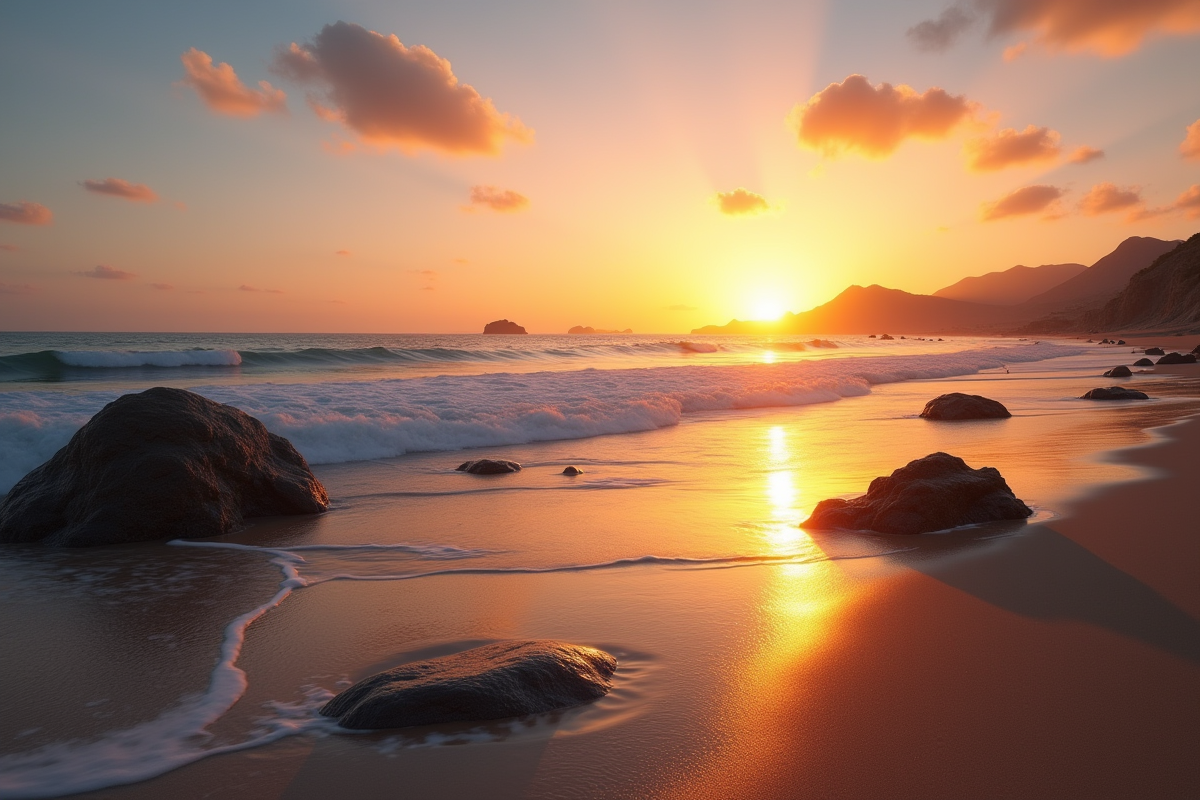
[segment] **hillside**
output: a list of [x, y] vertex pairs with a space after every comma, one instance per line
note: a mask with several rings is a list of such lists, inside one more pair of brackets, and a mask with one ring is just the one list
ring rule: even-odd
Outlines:
[[1177, 241], [1165, 241], [1150, 237], [1129, 237], [1110, 253], [1100, 259], [1083, 272], [1046, 291], [1032, 297], [1022, 304], [1030, 310], [1037, 309], [1042, 313], [1073, 309], [1084, 310], [1101, 305], [1123, 290], [1133, 275], [1176, 246]]
[[1101, 309], [1085, 314], [1082, 320], [1082, 328], [1097, 331], [1151, 329], [1200, 325], [1200, 232], [1157, 259], [1148, 267], [1134, 274], [1125, 289]]
[[1055, 287], [1085, 271], [1087, 267], [1083, 264], [1067, 263], [1042, 265], [1037, 267], [1018, 265], [1007, 270], [988, 273], [984, 275], [964, 278], [956, 283], [938, 290], [932, 294], [938, 297], [994, 305], [1016, 305]]

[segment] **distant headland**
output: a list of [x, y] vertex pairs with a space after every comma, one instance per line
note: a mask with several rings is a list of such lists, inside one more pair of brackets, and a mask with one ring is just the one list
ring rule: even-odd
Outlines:
[[516, 323], [502, 318], [501, 320], [493, 321], [486, 324], [483, 333], [488, 334], [508, 335], [515, 334], [527, 334], [526, 329]]

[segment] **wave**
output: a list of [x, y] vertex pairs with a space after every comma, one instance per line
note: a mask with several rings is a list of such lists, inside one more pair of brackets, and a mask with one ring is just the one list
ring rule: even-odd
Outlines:
[[[261, 420], [273, 432], [287, 437], [311, 464], [322, 464], [396, 457], [412, 452], [448, 451], [647, 431], [676, 425], [684, 414], [754, 408], [800, 406], [867, 394], [873, 384], [964, 375], [1013, 363], [1079, 354], [1087, 351], [1046, 343], [923, 355], [831, 358], [791, 363], [491, 374], [368, 381], [195, 387], [194, 391], [239, 408]], [[0, 492], [7, 492], [24, 474], [53, 455], [90, 416], [119, 395], [115, 392], [0, 392]]]
[[191, 349], [174, 351], [96, 350], [48, 350], [0, 357], [0, 378], [10, 377], [14, 375], [51, 376], [61, 373], [67, 368], [86, 369], [117, 369], [141, 367], [170, 368], [192, 366], [236, 366], [242, 364], [242, 356], [234, 350]]

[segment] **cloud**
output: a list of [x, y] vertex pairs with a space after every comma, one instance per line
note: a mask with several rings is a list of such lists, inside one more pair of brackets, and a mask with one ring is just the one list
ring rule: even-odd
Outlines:
[[488, 209], [503, 213], [510, 213], [522, 211], [528, 206], [530, 202], [528, 198], [512, 190], [502, 190], [497, 187], [488, 185], [477, 185], [470, 188], [470, 204], [463, 208], [468, 211], [478, 209]]
[[1179, 151], [1182, 157], [1189, 160], [1200, 160], [1200, 119], [1187, 127], [1185, 139], [1179, 146]]
[[172, 290], [175, 288], [174, 285], [165, 283], [152, 283], [148, 285], [157, 290]]
[[468, 264], [471, 262], [465, 258], [452, 258], [451, 261], [458, 264]]
[[1002, 129], [996, 134], [968, 142], [965, 149], [968, 154], [968, 166], [976, 172], [995, 171], [1012, 166], [1055, 160], [1062, 151], [1059, 144], [1060, 134], [1048, 128], [1029, 125], [1021, 133], [1011, 128]]
[[108, 265], [101, 264], [94, 267], [90, 270], [76, 272], [79, 276], [98, 279], [127, 281], [136, 278], [138, 274], [118, 269]]
[[919, 50], [927, 52], [942, 52], [950, 48], [963, 32], [973, 25], [977, 18], [974, 11], [961, 6], [953, 5], [944, 10], [936, 19], [924, 21], [907, 30], [907, 35]]
[[1174, 204], [1176, 208], [1185, 212], [1189, 218], [1196, 219], [1200, 219], [1200, 184], [1194, 184], [1190, 188], [1179, 195]]
[[249, 292], [269, 293], [276, 294], [284, 294], [283, 290], [277, 289], [269, 289], [256, 287], [252, 285], [243, 284], [238, 287], [238, 291]]
[[12, 284], [0, 283], [0, 294], [16, 295], [32, 293], [36, 291], [36, 287], [28, 284]]
[[666, 310], [684, 312], [699, 310], [697, 307], [684, 304], [676, 304], [666, 307]]
[[336, 250], [334, 255], [347, 257], [352, 255], [352, 251], [345, 249]]
[[828, 159], [856, 151], [865, 156], [879, 158], [889, 155], [907, 138], [937, 139], [946, 137], [961, 123], [970, 117], [974, 107], [964, 96], [952, 96], [936, 86], [920, 94], [906, 85], [893, 86], [887, 82], [873, 87], [865, 76], [853, 74], [840, 83], [831, 84], [804, 103], [793, 108], [789, 120], [801, 145], [819, 151]]
[[21, 224], [38, 225], [50, 225], [53, 218], [52, 212], [44, 206], [37, 203], [22, 201], [16, 204], [10, 204], [0, 203], [0, 220]]
[[118, 178], [109, 178], [101, 180], [85, 180], [82, 184], [87, 191], [117, 197], [135, 202], [154, 203], [159, 199], [157, 194], [145, 184], [134, 184]]
[[1047, 185], [1033, 185], [1020, 188], [1005, 195], [996, 201], [982, 204], [981, 217], [983, 221], [992, 221], [1009, 217], [1033, 214], [1048, 210], [1064, 193], [1062, 189]]
[[768, 211], [772, 208], [763, 196], [740, 187], [730, 192], [717, 192], [714, 198], [722, 215], [740, 216], [755, 215]]
[[18, 246], [6, 243], [0, 243], [0, 251], [5, 252], [18, 252], [21, 250]]
[[1117, 211], [1130, 209], [1142, 204], [1143, 200], [1138, 187], [1120, 188], [1110, 182], [1104, 182], [1094, 186], [1082, 200], [1080, 206], [1081, 210], [1085, 215], [1094, 216]]
[[424, 45], [405, 47], [395, 35], [386, 36], [358, 25], [339, 21], [325, 27], [305, 45], [294, 43], [277, 51], [271, 70], [292, 81], [325, 87], [324, 97], [313, 95], [310, 104], [320, 108], [321, 117], [337, 120], [372, 145], [399, 148], [406, 152], [428, 149], [455, 155], [498, 155], [506, 141], [530, 142], [534, 133], [513, 116], [498, 111], [490, 99], [482, 97], [472, 86], [458, 81], [449, 62]]
[[[937, 43], [941, 33], [946, 43], [941, 49], [949, 46], [968, 26], [953, 24], [961, 15], [970, 16], [976, 9], [989, 19], [988, 28], [993, 37], [1015, 34], [1032, 35], [1032, 41], [1050, 51], [1091, 52], [1108, 57], [1121, 56], [1137, 50], [1147, 38], [1164, 34], [1185, 34], [1200, 31], [1200, 4], [1193, 0], [961, 0], [935, 19], [922, 22], [910, 30], [910, 36], [920, 36], [912, 31], [928, 32], [929, 41]], [[1008, 49], [1019, 55], [1026, 41]]]
[[1105, 151], [1086, 146], [1079, 146], [1067, 158], [1068, 162], [1074, 164], [1085, 164], [1105, 157]]
[[286, 112], [286, 93], [265, 81], [259, 81], [259, 89], [251, 89], [241, 82], [230, 64], [222, 62], [214, 67], [212, 57], [194, 47], [181, 56], [186, 75], [181, 83], [193, 88], [208, 108], [216, 113], [240, 117], [251, 117], [263, 112]]

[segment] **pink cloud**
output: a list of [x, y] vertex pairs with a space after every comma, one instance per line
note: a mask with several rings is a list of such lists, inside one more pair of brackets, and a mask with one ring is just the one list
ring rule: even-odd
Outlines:
[[340, 249], [335, 252], [335, 255], [347, 257], [352, 255], [352, 251], [345, 249]]
[[512, 190], [501, 189], [497, 187], [488, 185], [471, 186], [469, 206], [465, 210], [486, 209], [503, 213], [512, 213], [521, 211], [527, 208], [530, 202], [528, 198]]
[[4, 243], [0, 243], [0, 251], [7, 252], [19, 252], [20, 248], [15, 245]]
[[284, 294], [283, 290], [277, 289], [273, 289], [261, 288], [245, 284], [243, 284], [238, 287], [238, 291], [249, 292], [256, 292], [276, 294]]
[[1105, 151], [1087, 146], [1081, 146], [1074, 149], [1067, 159], [1068, 162], [1074, 164], [1085, 164], [1105, 157]]
[[1200, 184], [1194, 184], [1190, 188], [1179, 195], [1175, 202], [1175, 208], [1183, 211], [1192, 219], [1200, 219]]
[[266, 81], [260, 81], [258, 90], [249, 88], [238, 77], [231, 65], [223, 62], [214, 67], [212, 57], [194, 47], [181, 56], [186, 75], [181, 84], [192, 87], [209, 109], [217, 113], [240, 117], [251, 117], [263, 112], [286, 112], [286, 94]]
[[108, 265], [101, 264], [94, 267], [90, 270], [78, 272], [77, 274], [83, 277], [107, 280], [117, 280], [124, 281], [131, 280], [137, 277], [136, 273], [121, 270]]
[[36, 291], [36, 287], [28, 284], [12, 284], [0, 283], [0, 294], [16, 295], [32, 293]]
[[166, 283], [152, 283], [148, 285], [157, 290], [172, 290], [175, 288], [174, 285]]
[[740, 187], [730, 192], [719, 192], [714, 196], [721, 214], [733, 216], [754, 215], [768, 211], [771, 207], [763, 196]]
[[15, 204], [0, 203], [0, 220], [21, 224], [38, 225], [50, 225], [53, 218], [52, 212], [44, 206], [37, 203], [21, 201]]
[[1003, 129], [994, 135], [967, 142], [968, 165], [974, 171], [980, 172], [1001, 170], [1008, 167], [1055, 160], [1062, 150], [1059, 145], [1060, 135], [1049, 128], [1030, 125], [1020, 132], [1010, 128]]
[[357, 133], [366, 142], [381, 147], [397, 147], [406, 152], [429, 149], [455, 155], [498, 155], [506, 141], [531, 142], [534, 133], [513, 116], [498, 111], [491, 100], [483, 97], [471, 85], [460, 83], [449, 62], [424, 45], [407, 47], [394, 35], [386, 36], [357, 25], [340, 21], [323, 27], [311, 42], [278, 49], [272, 69], [286, 79], [325, 87], [326, 96], [310, 98], [310, 103], [322, 118], [336, 120]]
[[134, 202], [153, 203], [159, 199], [157, 194], [145, 184], [136, 184], [117, 178], [109, 178], [101, 180], [85, 180], [82, 185], [88, 191], [129, 200]]
[[1180, 144], [1179, 151], [1182, 157], [1189, 160], [1200, 160], [1200, 119], [1199, 119], [1187, 127], [1184, 141]]
[[981, 209], [981, 218], [985, 221], [992, 221], [1009, 217], [1028, 215], [1051, 210], [1051, 206], [1064, 195], [1063, 189], [1047, 185], [1033, 185], [1020, 188], [1003, 196], [994, 202], [984, 203]]
[[877, 159], [889, 155], [907, 138], [944, 139], [961, 123], [969, 118], [974, 107], [964, 96], [953, 96], [936, 86], [920, 94], [907, 85], [892, 86], [886, 82], [873, 87], [865, 76], [854, 74], [839, 83], [831, 84], [804, 103], [793, 108], [789, 120], [801, 145], [819, 151], [828, 159], [853, 152]]
[[1085, 215], [1094, 216], [1112, 212], [1131, 209], [1142, 204], [1143, 200], [1140, 191], [1137, 187], [1130, 187], [1123, 189], [1110, 182], [1104, 182], [1094, 186], [1082, 200], [1080, 206], [1081, 210]]

